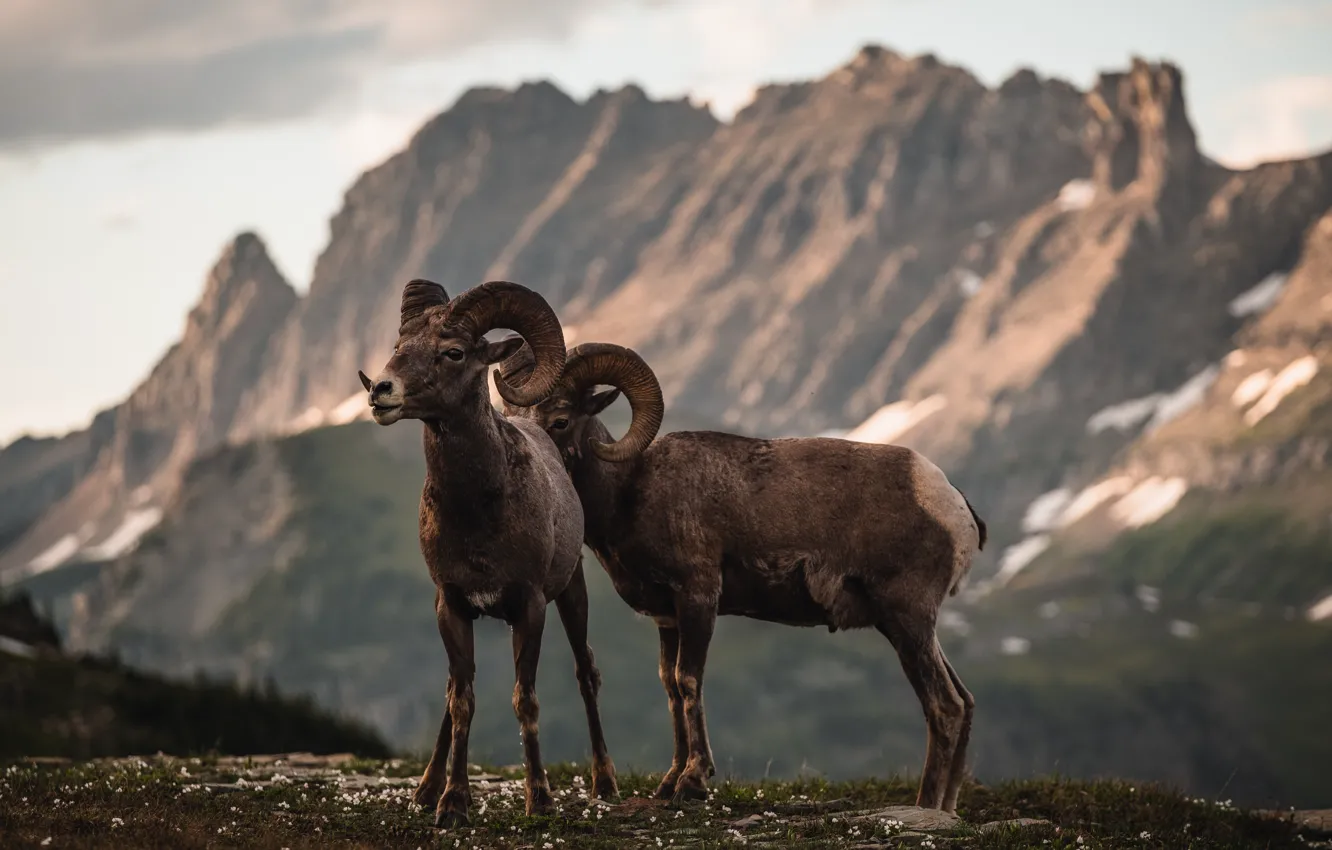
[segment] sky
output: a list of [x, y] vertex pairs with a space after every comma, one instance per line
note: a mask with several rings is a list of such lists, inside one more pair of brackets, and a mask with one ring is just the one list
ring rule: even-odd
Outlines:
[[22, 383], [0, 402], [0, 446], [22, 433], [53, 434], [84, 425], [95, 412], [124, 398], [180, 333], [212, 263], [236, 232], [255, 229], [292, 285], [304, 291], [343, 194], [359, 173], [402, 148], [413, 131], [470, 87], [549, 79], [576, 98], [635, 82], [655, 97], [692, 96], [728, 119], [760, 83], [819, 77], [847, 61], [867, 42], [910, 54], [931, 52], [994, 85], [1022, 66], [1087, 87], [1101, 70], [1124, 68], [1133, 54], [1182, 66], [1190, 113], [1206, 154], [1236, 168], [1332, 148], [1332, 0], [719, 0], [6, 0], [0, 6], [0, 359]]

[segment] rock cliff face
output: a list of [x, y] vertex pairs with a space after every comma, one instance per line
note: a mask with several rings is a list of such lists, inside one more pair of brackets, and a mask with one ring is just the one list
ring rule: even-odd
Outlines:
[[304, 416], [310, 424], [351, 396], [362, 394], [355, 370], [378, 368], [396, 336], [398, 303], [403, 282], [419, 275], [440, 281], [452, 296], [486, 279], [515, 279], [542, 291], [564, 313], [599, 302], [627, 276], [644, 246], [656, 237], [682, 191], [687, 159], [718, 125], [708, 113], [683, 102], [652, 102], [636, 87], [596, 95], [581, 104], [548, 83], [523, 85], [513, 92], [475, 89], [419, 131], [405, 150], [357, 180], [331, 224], [331, 241], [317, 263], [309, 294], [277, 339], [264, 388], [250, 399], [234, 431], [239, 438], [270, 432]]
[[[125, 402], [97, 418], [89, 432], [68, 436], [44, 453], [52, 457], [34, 470], [31, 490], [41, 499], [41, 475], [44, 470], [49, 494], [59, 492], [58, 484], [73, 484], [0, 555], [0, 575], [8, 579], [49, 569], [72, 559], [101, 559], [117, 557], [158, 521], [190, 460], [220, 444], [233, 425], [242, 399], [259, 379], [269, 343], [297, 303], [297, 296], [272, 263], [260, 238], [245, 232], [231, 241], [208, 276], [202, 298], [188, 316], [182, 336]], [[19, 441], [0, 455], [0, 464], [16, 463], [27, 444]], [[62, 466], [57, 459], [61, 453], [71, 456]]]

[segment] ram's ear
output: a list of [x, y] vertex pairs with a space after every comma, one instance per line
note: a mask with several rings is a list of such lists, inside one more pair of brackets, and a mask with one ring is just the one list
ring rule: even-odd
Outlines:
[[503, 361], [517, 352], [525, 343], [521, 336], [513, 336], [496, 342], [483, 342], [480, 352], [480, 356], [485, 364], [490, 365]]
[[597, 416], [619, 398], [621, 391], [617, 388], [612, 388], [593, 394], [584, 405], [584, 412], [589, 416]]

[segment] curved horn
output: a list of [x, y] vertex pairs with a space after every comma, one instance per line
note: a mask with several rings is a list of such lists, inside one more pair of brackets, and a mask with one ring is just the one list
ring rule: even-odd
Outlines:
[[590, 444], [594, 453], [603, 460], [610, 462], [623, 462], [636, 456], [648, 447], [659, 431], [664, 413], [664, 403], [660, 385], [649, 365], [633, 350], [611, 343], [584, 343], [573, 348], [565, 368], [563, 380], [571, 387], [580, 392], [598, 384], [612, 385], [623, 392], [632, 409], [632, 422], [622, 438], [609, 444], [594, 440]]
[[499, 371], [501, 379], [516, 387], [523, 387], [530, 378], [531, 373], [535, 366], [535, 360], [530, 346], [525, 342], [513, 355], [500, 362]]
[[496, 368], [495, 375], [497, 391], [509, 405], [527, 407], [542, 401], [555, 387], [565, 366], [566, 348], [561, 325], [553, 309], [541, 295], [519, 284], [506, 281], [489, 281], [462, 293], [450, 304], [448, 321], [466, 328], [478, 340], [490, 330], [503, 327], [517, 332], [531, 349], [534, 360], [531, 376], [518, 388], [507, 383]]
[[409, 324], [420, 317], [431, 307], [445, 305], [449, 302], [448, 295], [441, 285], [425, 279], [413, 279], [404, 286], [401, 304], [399, 334], [403, 333]]

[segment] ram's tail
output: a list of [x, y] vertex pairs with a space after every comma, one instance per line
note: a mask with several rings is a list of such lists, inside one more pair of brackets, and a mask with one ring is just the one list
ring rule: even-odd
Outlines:
[[979, 534], [978, 550], [983, 550], [984, 546], [987, 541], [987, 528], [986, 524], [980, 517], [970, 502], [966, 498], [964, 493], [963, 498], [976, 524]]
[[[948, 596], [955, 596], [960, 590], [970, 570], [971, 558], [968, 554], [965, 558], [960, 558], [957, 564], [958, 571], [949, 590]], [[984, 546], [987, 541], [987, 525], [980, 517], [965, 495], [958, 490], [967, 506], [976, 525], [978, 533], [978, 550], [983, 550]]]

